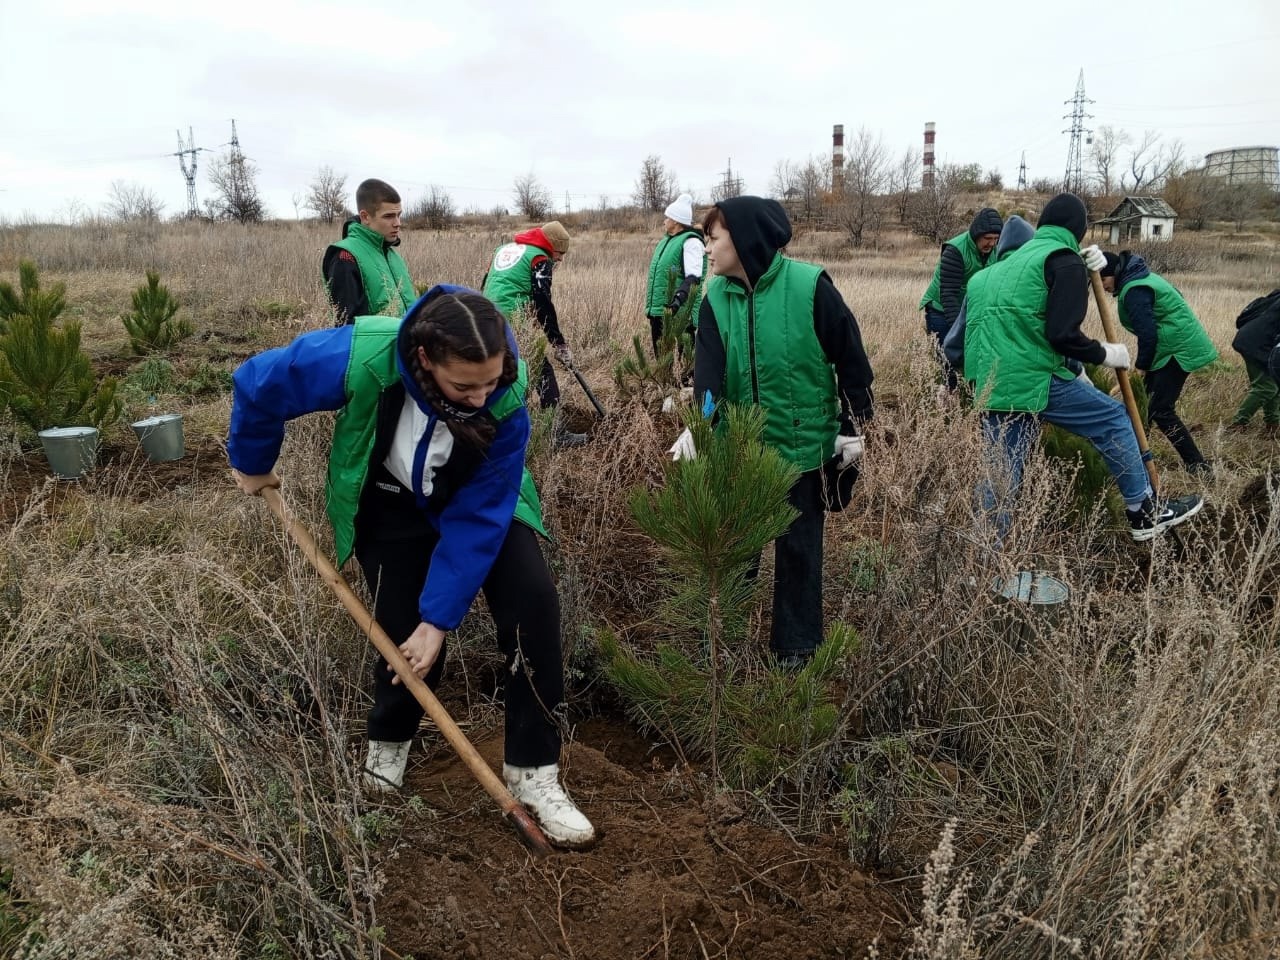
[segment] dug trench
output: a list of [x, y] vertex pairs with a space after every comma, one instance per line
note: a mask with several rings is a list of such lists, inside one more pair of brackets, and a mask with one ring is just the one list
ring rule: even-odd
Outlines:
[[[704, 778], [615, 716], [600, 714], [578, 725], [563, 757], [564, 781], [601, 836], [590, 850], [533, 858], [458, 758], [431, 732], [424, 733], [426, 751], [413, 754], [403, 793], [383, 808], [397, 823], [396, 834], [377, 845], [377, 864], [386, 879], [377, 910], [388, 948], [401, 956], [605, 960], [609, 958], [727, 957], [758, 960], [863, 957], [874, 942], [882, 956], [896, 956], [907, 913], [878, 879], [857, 869], [836, 837], [795, 838], [744, 813], [731, 794], [707, 794]], [[501, 735], [483, 731], [474, 737], [478, 751], [495, 770], [501, 767]]]

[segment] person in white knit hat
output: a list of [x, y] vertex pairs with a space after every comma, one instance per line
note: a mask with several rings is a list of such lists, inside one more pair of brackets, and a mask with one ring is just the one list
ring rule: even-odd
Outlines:
[[[701, 299], [701, 285], [706, 269], [706, 252], [702, 231], [694, 225], [693, 202], [690, 194], [682, 193], [668, 205], [664, 212], [664, 234], [657, 244], [649, 268], [646, 301], [646, 314], [649, 320], [654, 354], [658, 356], [658, 344], [663, 332], [665, 311], [677, 312], [693, 294], [695, 299], [690, 315], [693, 319], [688, 331], [691, 335], [695, 328]], [[676, 287], [672, 291], [672, 278]]]

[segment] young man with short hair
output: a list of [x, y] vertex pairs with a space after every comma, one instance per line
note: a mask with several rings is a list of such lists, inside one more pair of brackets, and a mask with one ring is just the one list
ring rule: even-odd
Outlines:
[[327, 247], [322, 260], [322, 272], [336, 316], [336, 326], [352, 323], [357, 316], [374, 315], [402, 316], [417, 297], [405, 261], [394, 248], [399, 245], [402, 207], [400, 197], [396, 190], [382, 180], [368, 179], [360, 184], [355, 195], [359, 216], [344, 223], [342, 240]]

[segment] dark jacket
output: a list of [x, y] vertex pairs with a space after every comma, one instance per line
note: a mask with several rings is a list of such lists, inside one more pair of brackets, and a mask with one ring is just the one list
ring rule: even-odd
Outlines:
[[[939, 298], [943, 307], [943, 313], [948, 323], [953, 323], [959, 311], [967, 286], [966, 266], [961, 252], [951, 243], [943, 243], [941, 250], [938, 272]], [[983, 208], [974, 216], [967, 233], [975, 243], [980, 236], [990, 233], [1001, 234], [1004, 225], [997, 210], [993, 208]], [[984, 259], [985, 264], [995, 262], [995, 250]]]
[[[1080, 255], [1073, 250], [1061, 250], [1049, 256], [1044, 263], [1044, 278], [1049, 289], [1045, 306], [1045, 331], [1049, 344], [1065, 358], [1083, 363], [1100, 364], [1105, 358], [1105, 351], [1100, 342], [1087, 336], [1081, 329], [1088, 310], [1090, 286], [1086, 269]], [[1043, 207], [1037, 226], [1058, 226], [1069, 230], [1078, 242], [1083, 239], [1087, 226], [1087, 212], [1083, 202], [1073, 194], [1063, 192], [1052, 199]]]
[[1267, 366], [1272, 352], [1280, 338], [1280, 288], [1265, 296], [1255, 299], [1241, 312], [1236, 321], [1237, 333], [1232, 342], [1232, 348], [1247, 360], [1263, 366]]
[[[992, 254], [992, 262], [998, 262], [1004, 257], [1022, 246], [1034, 236], [1035, 228], [1021, 217], [1015, 214], [1004, 223], [1000, 238]], [[967, 324], [967, 300], [962, 303], [955, 321], [944, 338], [943, 349], [946, 360], [956, 370], [963, 372], [964, 337]]]
[[[1155, 294], [1148, 286], [1133, 287], [1124, 293], [1124, 310], [1137, 340], [1138, 347], [1134, 365], [1137, 370], [1149, 370], [1155, 360], [1157, 344], [1157, 319], [1155, 313]], [[1120, 251], [1114, 273], [1115, 289], [1118, 293], [1129, 283], [1149, 277], [1151, 272], [1144, 258], [1129, 251]]]
[[[840, 434], [851, 435], [858, 433], [854, 422], [871, 419], [873, 407], [871, 387], [873, 375], [856, 320], [828, 275], [824, 271], [818, 280], [814, 295], [814, 328], [818, 341], [834, 368], [841, 407]], [[791, 239], [791, 227], [785, 211], [777, 201], [746, 195], [717, 203], [751, 289], [772, 263], [775, 256]], [[708, 388], [716, 395], [725, 376], [726, 360], [724, 345], [711, 304], [705, 299], [701, 305], [696, 343], [694, 378], [696, 395], [701, 397]], [[730, 278], [729, 283], [742, 284], [739, 280]]]

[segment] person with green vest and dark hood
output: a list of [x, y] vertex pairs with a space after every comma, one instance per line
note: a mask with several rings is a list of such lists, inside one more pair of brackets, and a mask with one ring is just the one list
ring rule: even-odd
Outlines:
[[[706, 251], [701, 230], [694, 225], [693, 202], [689, 193], [679, 195], [664, 211], [664, 234], [655, 247], [649, 268], [646, 298], [646, 315], [649, 321], [654, 355], [658, 355], [658, 344], [663, 332], [665, 312], [675, 313], [680, 310], [693, 294], [695, 299], [689, 314], [693, 321], [687, 333], [695, 332], [701, 300], [701, 286], [706, 270]], [[696, 294], [692, 292], [695, 286], [700, 287]], [[671, 290], [673, 280], [677, 286]]]
[[359, 217], [344, 222], [343, 239], [327, 248], [322, 259], [322, 273], [336, 316], [337, 325], [352, 323], [357, 316], [382, 315], [401, 317], [417, 297], [407, 266], [395, 247], [399, 245], [402, 207], [399, 194], [386, 182], [370, 178], [360, 184], [355, 195]]
[[1253, 415], [1261, 408], [1263, 413], [1266, 435], [1272, 438], [1280, 435], [1280, 388], [1273, 362], [1280, 337], [1280, 288], [1266, 295], [1253, 299], [1236, 318], [1236, 332], [1231, 347], [1242, 356], [1250, 383], [1249, 390], [1234, 414], [1228, 429], [1232, 433], [1246, 430]]
[[[248, 495], [281, 484], [274, 468], [288, 421], [313, 411], [337, 411], [325, 493], [339, 566], [355, 555], [374, 599], [374, 617], [403, 652], [412, 670], [434, 690], [444, 669], [446, 634], [456, 629], [482, 589], [506, 660], [504, 781], [557, 845], [573, 848], [591, 844], [595, 830], [560, 785], [558, 763], [562, 742], [558, 714], [564, 695], [559, 599], [537, 539], [544, 531], [538, 497], [524, 464], [532, 425], [524, 401], [526, 374], [511, 328], [490, 300], [464, 287], [435, 286], [410, 306], [403, 319], [367, 315], [341, 327], [303, 333], [290, 344], [252, 356], [236, 370], [227, 450], [237, 486]], [[411, 742], [424, 710], [381, 657], [375, 667], [363, 783], [371, 791], [392, 791], [403, 785]]]
[[[969, 283], [973, 276], [994, 260], [992, 253], [1001, 235], [1004, 223], [997, 210], [987, 207], [977, 213], [966, 231], [944, 242], [932, 279], [918, 305], [924, 312], [926, 331], [935, 337], [941, 358], [944, 339], [957, 317]], [[954, 390], [958, 381], [953, 370], [946, 368], [947, 389]]]
[[[515, 234], [512, 241], [497, 247], [482, 283], [483, 291], [514, 324], [518, 325], [531, 317], [543, 332], [553, 353], [562, 363], [571, 364], [574, 356], [559, 326], [557, 312], [552, 300], [552, 277], [554, 268], [562, 261], [569, 247], [570, 234], [558, 220]], [[549, 358], [544, 358], [538, 377], [537, 390], [541, 406], [545, 409], [556, 408], [560, 399], [559, 386]], [[557, 445], [575, 446], [587, 441], [586, 435], [567, 432], [558, 425], [555, 432]]]
[[[860, 425], [873, 417], [872, 372], [855, 318], [822, 267], [785, 257], [780, 251], [791, 239], [791, 226], [783, 206], [774, 200], [746, 195], [718, 202], [703, 219], [710, 275], [700, 309], [694, 359], [694, 396], [760, 406], [766, 415], [763, 441], [802, 471], [788, 497], [800, 515], [775, 543], [775, 576], [770, 648], [778, 664], [790, 670], [806, 663], [823, 640], [822, 599], [823, 526], [826, 509], [842, 509], [852, 491], [832, 479], [857, 477], [853, 466], [863, 453]], [[690, 430], [685, 429], [669, 452], [678, 460], [697, 456]], [[833, 503], [833, 486], [839, 487], [838, 502]]]
[[[1097, 247], [1079, 250], [1087, 225], [1086, 207], [1077, 196], [1065, 192], [1052, 198], [1042, 210], [1034, 236], [1010, 255], [977, 274], [968, 284], [963, 371], [973, 382], [981, 417], [983, 439], [991, 469], [978, 490], [981, 506], [994, 523], [997, 546], [1002, 541], [1012, 521], [1010, 506], [1020, 487], [1025, 460], [1044, 420], [1088, 440], [1102, 457], [1120, 489], [1132, 538], [1143, 542], [1199, 513], [1204, 501], [1198, 496], [1156, 501], [1125, 405], [1095, 387], [1082, 368], [1087, 363], [1127, 370], [1131, 363], [1126, 345], [1093, 340], [1081, 330], [1088, 308], [1090, 287], [1086, 269], [1100, 269], [1106, 261]], [[997, 495], [997, 480], [1003, 481], [1004, 496]]]
[[1166, 436], [1190, 473], [1209, 474], [1211, 469], [1176, 411], [1176, 405], [1189, 374], [1210, 364], [1219, 356], [1207, 333], [1179, 291], [1160, 275], [1151, 271], [1142, 257], [1129, 251], [1115, 253], [1104, 251], [1106, 263], [1100, 272], [1104, 288], [1116, 298], [1120, 323], [1137, 337], [1138, 346], [1135, 367], [1142, 372], [1149, 399], [1148, 422], [1154, 422]]

